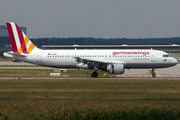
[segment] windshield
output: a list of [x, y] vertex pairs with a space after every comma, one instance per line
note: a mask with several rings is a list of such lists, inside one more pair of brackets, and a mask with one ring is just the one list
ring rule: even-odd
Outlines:
[[163, 57], [172, 57], [168, 54], [164, 54]]

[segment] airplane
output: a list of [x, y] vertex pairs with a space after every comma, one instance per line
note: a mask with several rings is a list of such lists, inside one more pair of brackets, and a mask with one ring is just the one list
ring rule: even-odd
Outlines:
[[138, 50], [134, 49], [127, 49], [119, 50], [121, 49], [105, 50], [76, 50], [78, 49], [72, 50], [43, 50], [36, 47], [31, 41], [17, 25], [16, 23], [12, 22], [8, 22], [6, 23], [13, 51], [5, 52], [3, 54], [5, 57], [14, 59], [43, 66], [51, 67], [56, 68], [67, 68], [88, 69], [92, 69], [94, 70], [91, 75], [91, 77], [97, 77], [98, 75], [97, 71], [99, 70], [108, 72], [112, 74], [124, 74], [125, 69], [152, 69], [152, 77], [156, 77], [154, 70], [154, 69], [159, 68], [164, 68], [174, 66], [177, 64], [177, 60], [169, 55], [168, 53], [159, 50], [147, 49], [142, 49]]

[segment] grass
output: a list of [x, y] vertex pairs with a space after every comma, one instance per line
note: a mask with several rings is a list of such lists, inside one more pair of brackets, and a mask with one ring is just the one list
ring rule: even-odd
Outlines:
[[[50, 69], [51, 70], [39, 70], [35, 69], [37, 70], [17, 69], [8, 69], [4, 68], [6, 69], [0, 69], [0, 77], [50, 77], [50, 73], [54, 73], [54, 70]], [[93, 70], [69, 70], [66, 72], [61, 72], [61, 76], [59, 77], [91, 77], [91, 72], [92, 74]], [[98, 75], [99, 73], [98, 77], [115, 77], [115, 75], [110, 74], [106, 72], [100, 71], [98, 71]], [[102, 74], [106, 73], [106, 76], [105, 76]]]
[[12, 59], [8, 58], [0, 58], [0, 61], [12, 61]]
[[153, 106], [150, 104], [143, 105], [121, 104], [109, 103], [95, 102], [81, 102], [59, 101], [53, 101], [55, 102], [49, 101], [31, 101], [21, 102], [21, 104], [18, 102], [11, 101], [7, 102], [6, 101], [2, 101], [1, 103], [0, 101], [0, 119], [53, 119], [104, 119], [102, 120], [111, 119], [158, 119], [178, 119], [180, 116], [180, 111], [176, 108], [171, 107], [167, 106], [163, 106], [163, 107], [159, 105]]
[[[45, 79], [22, 79], [0, 79], [0, 119], [68, 119], [180, 119], [180, 81], [171, 79], [140, 79], [108, 78], [77, 78]], [[10, 75], [6, 72], [12, 73], [13, 76], [18, 75], [24, 76], [43, 75], [49, 75], [49, 73], [54, 71], [52, 70], [4, 70], [6, 71], [1, 70], [0, 75]], [[80, 71], [74, 70], [62, 74], [71, 76], [79, 74], [80, 77], [82, 75], [78, 73], [86, 74], [92, 71]]]
[[0, 80], [0, 100], [40, 100], [38, 99], [46, 100], [61, 100], [82, 101], [87, 100], [108, 102], [125, 103], [123, 102], [130, 103], [143, 103], [166, 104], [170, 104], [174, 106], [180, 106], [180, 101], [179, 103], [180, 95], [180, 81], [176, 80], [157, 80], [149, 79], [151, 80], [141, 79], [142, 80], [134, 79], [110, 79], [112, 78], [106, 79], [97, 79], [99, 78], [91, 79], [93, 78], [85, 79], [69, 79], [63, 78], [65, 79], [50, 79], [52, 80], [47, 79], [23, 80], [19, 79], [9, 80]]
[[52, 70], [26, 70], [28, 69], [22, 70], [24, 69], [19, 70], [15, 69], [17, 70], [9, 69], [0, 69], [0, 77], [38, 77], [45, 76], [43, 77], [50, 76], [50, 72], [54, 71]]

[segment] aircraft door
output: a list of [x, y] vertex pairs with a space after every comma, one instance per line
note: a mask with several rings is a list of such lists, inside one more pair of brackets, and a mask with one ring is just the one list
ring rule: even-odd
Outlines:
[[37, 54], [36, 62], [42, 62], [42, 52], [40, 51], [38, 51]]
[[152, 49], [151, 54], [151, 62], [157, 62], [157, 56], [156, 51], [153, 51]]

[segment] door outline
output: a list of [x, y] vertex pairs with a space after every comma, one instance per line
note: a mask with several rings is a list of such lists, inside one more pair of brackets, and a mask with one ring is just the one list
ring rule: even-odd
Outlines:
[[42, 62], [42, 52], [40, 51], [37, 52], [36, 62]]
[[151, 62], [157, 62], [157, 55], [156, 51], [151, 51]]

